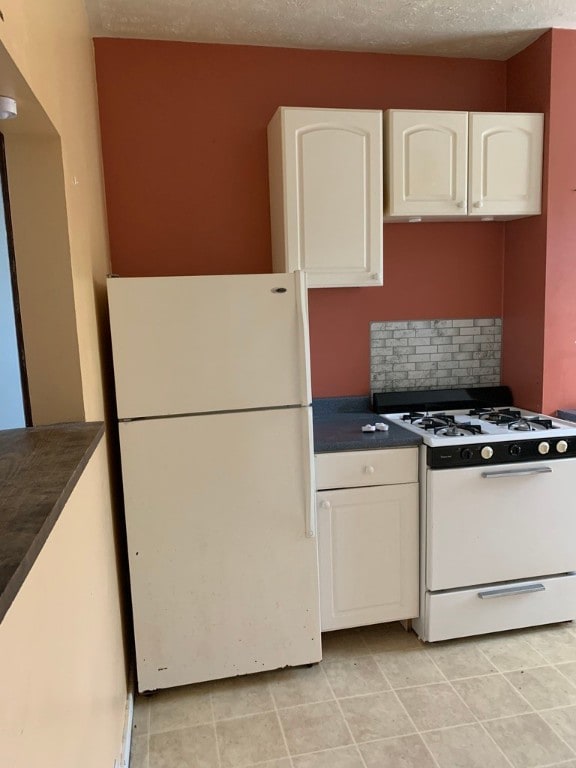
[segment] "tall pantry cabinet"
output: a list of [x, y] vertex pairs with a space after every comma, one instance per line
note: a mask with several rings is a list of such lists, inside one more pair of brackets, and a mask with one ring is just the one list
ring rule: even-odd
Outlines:
[[308, 287], [333, 287], [382, 285], [382, 221], [383, 199], [382, 146], [382, 112], [378, 110], [346, 110], [279, 107], [268, 127], [268, 145], [273, 265], [276, 272], [302, 270], [306, 272]]

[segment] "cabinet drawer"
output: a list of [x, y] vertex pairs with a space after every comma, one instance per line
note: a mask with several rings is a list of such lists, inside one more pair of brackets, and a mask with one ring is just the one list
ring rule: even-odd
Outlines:
[[405, 448], [380, 450], [376, 451], [361, 451], [318, 454], [315, 458], [316, 466], [317, 490], [353, 487], [413, 483], [418, 481], [418, 449], [415, 447]]
[[423, 640], [438, 641], [448, 639], [571, 620], [576, 619], [576, 573], [563, 576], [543, 578], [519, 582], [510, 582], [443, 593], [427, 593], [426, 626], [416, 628]]

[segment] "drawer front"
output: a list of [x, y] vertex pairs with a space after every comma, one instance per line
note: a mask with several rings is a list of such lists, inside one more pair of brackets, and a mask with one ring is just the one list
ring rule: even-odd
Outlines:
[[413, 483], [418, 482], [418, 449], [415, 447], [405, 448], [380, 450], [376, 451], [359, 451], [319, 454], [315, 457], [317, 490], [367, 486]]
[[426, 620], [416, 629], [423, 640], [435, 641], [571, 620], [576, 619], [576, 574], [480, 587], [439, 594], [427, 593]]

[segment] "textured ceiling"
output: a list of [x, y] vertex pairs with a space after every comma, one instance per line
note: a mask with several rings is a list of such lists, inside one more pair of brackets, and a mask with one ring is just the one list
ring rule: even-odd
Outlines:
[[97, 37], [123, 37], [253, 45], [483, 58], [503, 60], [518, 52], [550, 27], [576, 28], [576, 0], [85, 0], [93, 35]]

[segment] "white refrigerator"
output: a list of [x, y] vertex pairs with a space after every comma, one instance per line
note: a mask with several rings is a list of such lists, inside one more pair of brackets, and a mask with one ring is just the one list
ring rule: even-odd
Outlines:
[[321, 657], [307, 306], [305, 276], [299, 272], [287, 274], [181, 277], [108, 278], [108, 288], [139, 692], [319, 661]]

